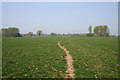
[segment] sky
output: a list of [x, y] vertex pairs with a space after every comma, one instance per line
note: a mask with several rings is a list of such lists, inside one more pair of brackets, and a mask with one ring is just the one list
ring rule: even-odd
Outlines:
[[24, 33], [33, 32], [35, 35], [37, 32], [37, 30], [42, 30], [44, 34], [45, 33], [49, 33], [53, 32], [58, 33], [88, 33], [88, 29], [91, 24], [92, 28], [92, 29], [96, 26], [102, 25], [106, 25], [108, 26], [110, 30], [110, 34], [118, 34], [118, 3], [116, 2], [3, 2], [2, 5], [2, 27], [4, 28], [11, 27], [15, 27], [19, 28], [20, 32], [20, 33]]

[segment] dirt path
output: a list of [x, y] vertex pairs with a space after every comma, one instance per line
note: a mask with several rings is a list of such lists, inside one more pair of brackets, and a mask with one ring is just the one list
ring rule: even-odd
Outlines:
[[60, 45], [60, 43], [62, 40], [58, 42], [58, 46], [65, 51], [67, 56], [66, 55], [67, 65], [67, 69], [66, 71], [67, 75], [66, 73], [65, 78], [74, 78], [74, 72], [73, 61], [72, 57], [69, 53], [69, 52], [65, 47]]

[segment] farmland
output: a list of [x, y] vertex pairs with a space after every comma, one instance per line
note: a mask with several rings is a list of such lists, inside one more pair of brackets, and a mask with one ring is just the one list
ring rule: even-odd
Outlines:
[[86, 38], [81, 38], [75, 37], [77, 38], [69, 38], [65, 40], [62, 44], [64, 44], [66, 48], [67, 47], [70, 52], [71, 55], [73, 56], [74, 62], [73, 64], [75, 69], [75, 77], [78, 78], [117, 78], [118, 76], [118, 72], [117, 68], [118, 64], [118, 42], [117, 38], [105, 38], [101, 37], [95, 38], [87, 37], [89, 38], [84, 37]]
[[29, 37], [31, 38], [3, 38], [3, 51], [2, 55], [3, 61], [3, 74], [2, 72], [3, 78], [36, 78], [49, 78], [53, 77], [57, 78], [61, 77], [61, 79], [64, 75], [66, 70], [66, 62], [64, 56], [65, 58], [65, 55], [61, 49], [59, 49], [59, 47], [55, 44], [60, 40], [56, 38], [49, 38], [51, 37], [45, 38], [35, 38]]
[[2, 74], [3, 78], [64, 78], [66, 73], [67, 65], [65, 57], [66, 56], [65, 52], [61, 49], [60, 48], [57, 44], [61, 39], [62, 41], [60, 44], [69, 50], [69, 51], [72, 56], [74, 61], [73, 64], [75, 70], [74, 75], [75, 73], [75, 78], [117, 78], [118, 76], [118, 40], [117, 38], [103, 37], [4, 37], [2, 41]]

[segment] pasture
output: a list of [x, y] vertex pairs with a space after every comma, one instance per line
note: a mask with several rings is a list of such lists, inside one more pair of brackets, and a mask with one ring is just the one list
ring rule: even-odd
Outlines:
[[76, 78], [118, 78], [118, 38], [102, 37], [4, 37], [2, 40], [2, 77], [5, 78], [64, 78], [66, 73], [67, 65], [65, 57], [66, 56], [65, 52], [56, 44], [61, 40], [63, 41], [60, 44], [69, 50], [70, 53], [68, 54], [72, 55], [74, 61], [73, 64], [75, 72], [74, 71], [75, 77]]

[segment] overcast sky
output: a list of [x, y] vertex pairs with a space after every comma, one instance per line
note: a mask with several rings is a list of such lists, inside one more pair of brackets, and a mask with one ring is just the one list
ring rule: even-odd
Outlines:
[[111, 34], [118, 34], [118, 3], [116, 2], [3, 2], [2, 5], [2, 24], [3, 28], [10, 27], [16, 27], [20, 29], [20, 33], [25, 33], [32, 32], [36, 33], [38, 29], [43, 31], [43, 33], [49, 33], [53, 32], [58, 33], [88, 33], [88, 28], [90, 25], [94, 28], [95, 26], [104, 25], [108, 25]]

